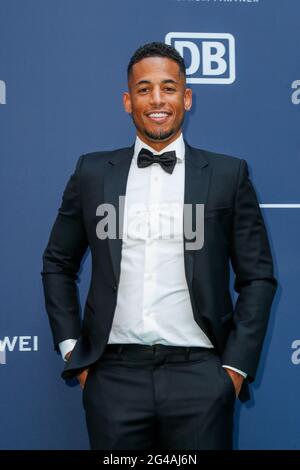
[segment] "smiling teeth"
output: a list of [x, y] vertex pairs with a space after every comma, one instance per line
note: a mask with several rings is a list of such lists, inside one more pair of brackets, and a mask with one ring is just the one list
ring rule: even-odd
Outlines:
[[153, 113], [149, 114], [149, 117], [153, 117], [157, 118], [164, 117], [168, 115], [167, 113]]

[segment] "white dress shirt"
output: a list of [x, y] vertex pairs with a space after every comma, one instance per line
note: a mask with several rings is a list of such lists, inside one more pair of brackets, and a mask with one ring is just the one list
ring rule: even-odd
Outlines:
[[[133, 343], [152, 345], [157, 343], [176, 346], [194, 346], [212, 348], [213, 345], [194, 319], [184, 268], [183, 219], [185, 168], [185, 146], [182, 135], [159, 153], [136, 137], [134, 152], [128, 176], [126, 189], [120, 277], [116, 307], [108, 343]], [[175, 151], [177, 160], [173, 173], [169, 174], [157, 163], [141, 169], [137, 165], [137, 156], [143, 147], [158, 155], [168, 151]], [[76, 340], [65, 340], [59, 346], [63, 356], [74, 347]], [[228, 367], [246, 376], [242, 371], [226, 365]]]

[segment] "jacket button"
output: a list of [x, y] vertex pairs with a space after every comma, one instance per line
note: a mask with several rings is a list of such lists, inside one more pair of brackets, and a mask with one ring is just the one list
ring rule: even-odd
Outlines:
[[117, 291], [117, 287], [115, 284], [112, 288], [115, 293]]

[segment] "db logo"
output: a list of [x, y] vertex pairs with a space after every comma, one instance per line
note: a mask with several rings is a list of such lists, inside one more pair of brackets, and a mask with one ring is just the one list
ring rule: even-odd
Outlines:
[[232, 84], [235, 80], [236, 76], [235, 69], [235, 38], [230, 34], [224, 33], [209, 33], [169, 32], [165, 38], [165, 43], [171, 45], [176, 48], [185, 61], [186, 65], [187, 83], [196, 84]]

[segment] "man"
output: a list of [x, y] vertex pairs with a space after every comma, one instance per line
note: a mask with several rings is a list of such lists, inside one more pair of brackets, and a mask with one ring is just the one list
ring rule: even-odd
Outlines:
[[[185, 112], [190, 110], [192, 103], [192, 91], [186, 87], [184, 61], [173, 47], [161, 43], [150, 43], [137, 50], [128, 64], [128, 92], [124, 93], [124, 107], [133, 119], [137, 135], [134, 146], [114, 151], [93, 153], [81, 157], [63, 195], [63, 200], [44, 255], [43, 280], [46, 302], [55, 346], [68, 361], [62, 375], [65, 379], [77, 376], [82, 388], [91, 449], [232, 449], [234, 403], [238, 395], [243, 402], [249, 399], [248, 383], [254, 381], [276, 285], [267, 235], [254, 190], [248, 178], [247, 163], [243, 160], [193, 148], [182, 138], [182, 128]], [[81, 325], [76, 286], [77, 273], [88, 246], [91, 251], [93, 273]], [[204, 244], [189, 243], [185, 225], [189, 222], [197, 229], [197, 208], [204, 204]], [[230, 261], [235, 273], [235, 289], [239, 295], [234, 308], [229, 289], [229, 271]], [[116, 220], [105, 219], [110, 206], [116, 209]], [[185, 208], [189, 205], [193, 207], [192, 221], [185, 217]], [[119, 205], [119, 196], [125, 196], [124, 211]], [[116, 230], [106, 227], [106, 237], [103, 228], [107, 220]]]

